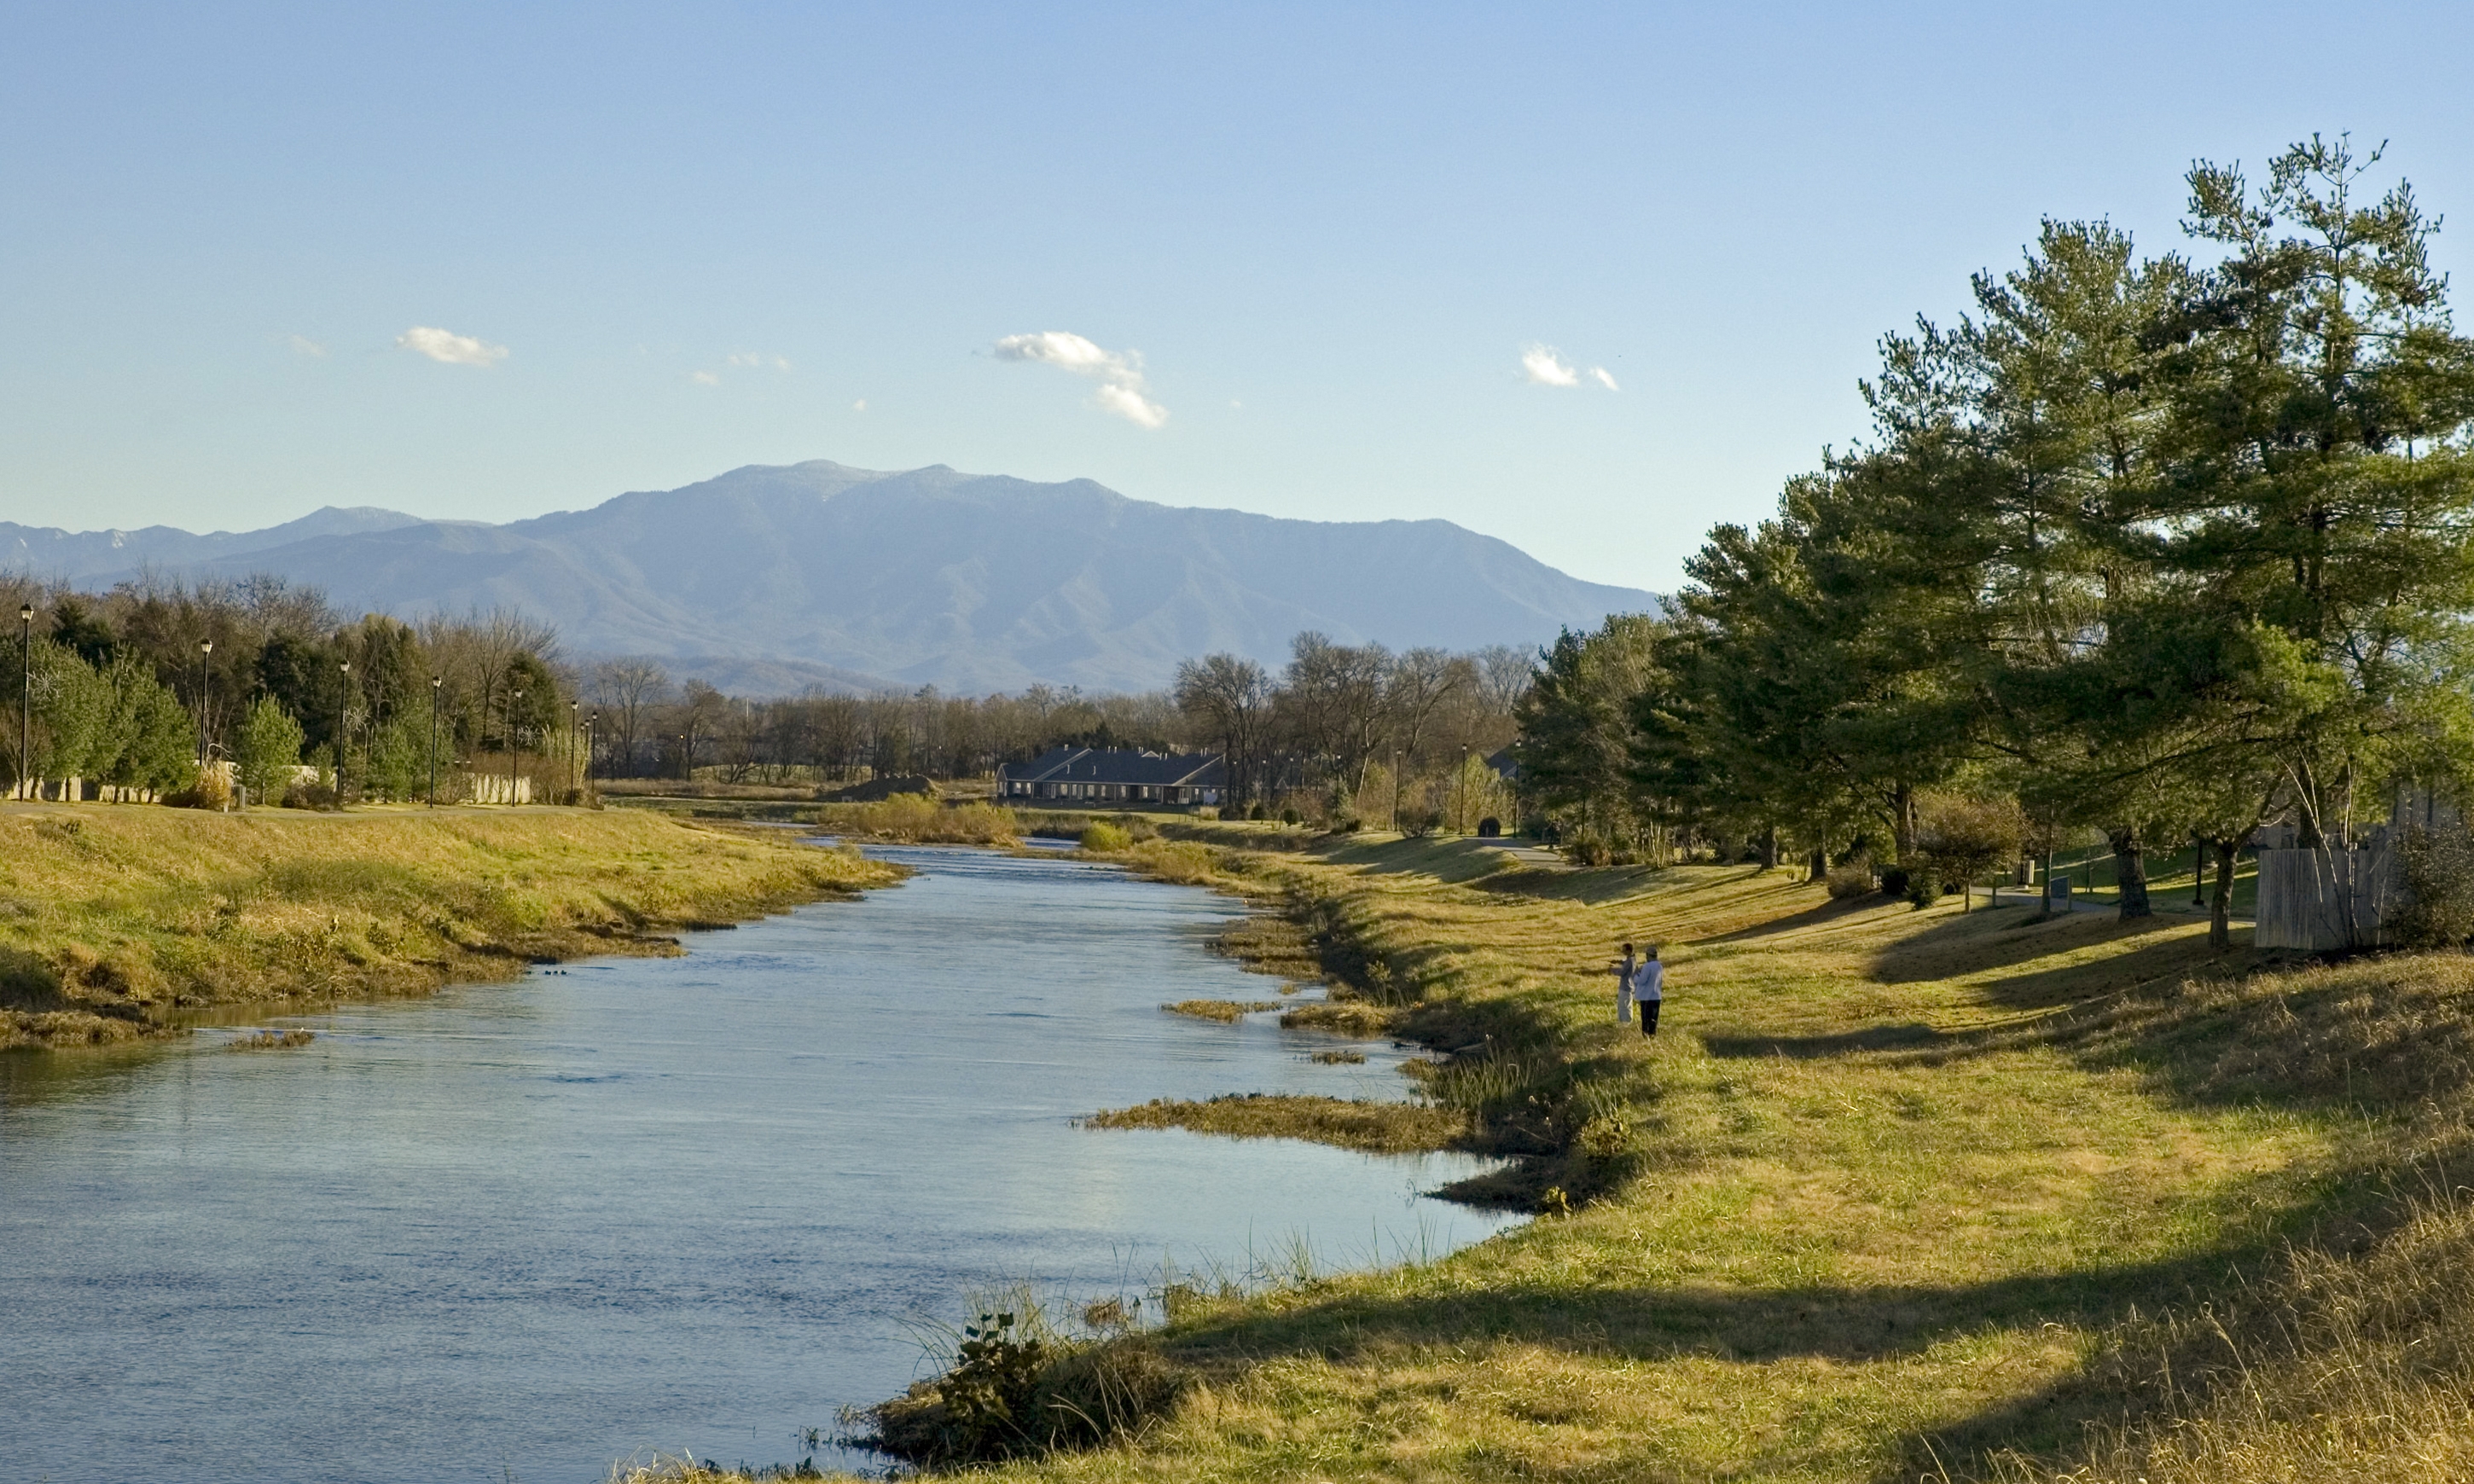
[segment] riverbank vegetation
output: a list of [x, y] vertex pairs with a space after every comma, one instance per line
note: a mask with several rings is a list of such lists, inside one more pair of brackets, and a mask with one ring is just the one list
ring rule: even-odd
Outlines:
[[[2226, 1479], [2456, 1478], [2474, 1356], [2463, 1289], [2474, 1210], [2454, 1173], [2474, 1151], [2474, 961], [2453, 953], [2297, 968], [2210, 947], [2203, 922], [2040, 920], [2028, 909], [1831, 900], [1823, 885], [1751, 866], [1495, 874], [1455, 884], [1420, 871], [1429, 850], [1408, 842], [1253, 858], [1257, 893], [1288, 903], [1287, 934], [1395, 1029], [1448, 1053], [1422, 1073], [1420, 1106], [1516, 1157], [1470, 1194], [1545, 1212], [1530, 1226], [1441, 1259], [1240, 1292], [1181, 1293], [1173, 1317], [1140, 1331], [1055, 1337], [1014, 1400], [1034, 1407], [1050, 1365], [1139, 1370], [1160, 1402], [1103, 1441], [1079, 1428], [990, 1448], [999, 1478], [1092, 1480], [1356, 1478]], [[1655, 1041], [1613, 1021], [1608, 962], [1619, 940], [1661, 943], [1670, 969], [1667, 1019]], [[1319, 1137], [1293, 1099], [1239, 1098], [1119, 1112], [1117, 1120], [1278, 1137]], [[932, 1381], [896, 1408], [916, 1441], [942, 1402]], [[1351, 1113], [1321, 1109], [1330, 1140], [1349, 1143]]]
[[751, 918], [821, 897], [891, 883], [900, 871], [847, 853], [703, 829], [646, 814], [570, 811], [374, 811], [337, 817], [267, 810], [245, 815], [92, 806], [0, 814], [0, 1046], [96, 1044], [164, 1034], [182, 1010], [244, 1002], [315, 1003], [345, 996], [428, 993], [449, 982], [515, 977], [528, 963], [598, 954], [676, 952], [675, 930]]
[[905, 794], [875, 802], [825, 805], [813, 815], [815, 826], [823, 831], [913, 844], [943, 844], [1007, 846], [1019, 844], [1020, 823], [1010, 811], [980, 801], [950, 807], [932, 796]]
[[[146, 577], [91, 594], [0, 572], [0, 607], [27, 613], [0, 713], [0, 757], [15, 797], [171, 799], [221, 808], [231, 780], [199, 763], [230, 763], [258, 802], [332, 807], [341, 802], [427, 799], [435, 752], [440, 800], [455, 802], [471, 791], [470, 774], [526, 777], [535, 802], [577, 801], [585, 771], [580, 708], [550, 630], [507, 610], [409, 624], [374, 614], [350, 623], [316, 589], [270, 577], [188, 583]], [[315, 783], [295, 777], [303, 766], [318, 770]]]

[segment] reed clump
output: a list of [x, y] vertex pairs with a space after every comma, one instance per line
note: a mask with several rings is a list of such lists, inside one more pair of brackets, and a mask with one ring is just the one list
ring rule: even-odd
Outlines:
[[1282, 1028], [1318, 1031], [1356, 1039], [1374, 1039], [1386, 1035], [1395, 1021], [1394, 1014], [1381, 1007], [1355, 1000], [1334, 1000], [1300, 1004], [1285, 1012], [1279, 1020]]
[[228, 1048], [234, 1051], [253, 1051], [293, 1049], [312, 1044], [316, 1039], [315, 1033], [303, 1028], [290, 1028], [279, 1031], [265, 1030], [238, 1038], [230, 1042]]
[[980, 801], [948, 807], [925, 794], [902, 794], [875, 802], [825, 805], [816, 813], [815, 824], [822, 830], [910, 844], [952, 844], [998, 847], [1018, 845], [1021, 826], [1010, 810]]
[[1095, 1113], [1082, 1121], [1092, 1129], [1180, 1129], [1237, 1137], [1290, 1137], [1375, 1153], [1410, 1153], [1467, 1147], [1472, 1137], [1472, 1124], [1465, 1113], [1434, 1104], [1346, 1100], [1315, 1095], [1248, 1093], [1230, 1094], [1201, 1101], [1157, 1099], [1136, 1107]]
[[1161, 1005], [1161, 1009], [1175, 1014], [1225, 1023], [1235, 1023], [1246, 1015], [1280, 1009], [1280, 1001], [1237, 1001], [1199, 998]]

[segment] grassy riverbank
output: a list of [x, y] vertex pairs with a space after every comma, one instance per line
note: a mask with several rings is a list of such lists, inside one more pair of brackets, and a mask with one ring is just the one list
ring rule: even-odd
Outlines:
[[[1738, 868], [1549, 874], [1468, 859], [1449, 844], [1398, 843], [1258, 860], [1251, 889], [1289, 900], [1298, 939], [1348, 975], [1399, 1031], [1457, 1051], [1429, 1076], [1433, 1102], [1529, 1158], [1491, 1193], [1565, 1211], [1443, 1259], [1212, 1300], [1181, 1294], [1167, 1326], [1048, 1358], [1014, 1400], [1034, 1406], [1119, 1397], [1140, 1424], [1107, 1445], [1014, 1457], [992, 1476], [1066, 1480], [2043, 1478], [2084, 1466], [2093, 1479], [2463, 1478], [2474, 1430], [2474, 1218], [2451, 1174], [2469, 1151], [2466, 1077], [2474, 1059], [2474, 960], [2398, 957], [2292, 970], [2206, 951], [2203, 923], [2075, 918], [1828, 900], [1819, 890]], [[1670, 965], [1667, 1021], [1655, 1043], [1612, 1024], [1604, 965], [1621, 939], [1663, 943]], [[1273, 1129], [1283, 1110], [1235, 1102], [1228, 1132], [1365, 1137], [1330, 1108]], [[897, 1421], [932, 1435], [945, 1399], [927, 1388]], [[1165, 1110], [1130, 1121], [1205, 1122]]]
[[429, 992], [448, 982], [514, 977], [527, 962], [615, 952], [674, 953], [677, 928], [748, 919], [816, 898], [891, 882], [895, 870], [845, 854], [698, 827], [642, 812], [400, 810], [324, 816], [275, 810], [230, 815], [149, 807], [98, 805], [0, 813], [0, 1046], [96, 1044], [159, 1034], [173, 1011], [217, 1004]]

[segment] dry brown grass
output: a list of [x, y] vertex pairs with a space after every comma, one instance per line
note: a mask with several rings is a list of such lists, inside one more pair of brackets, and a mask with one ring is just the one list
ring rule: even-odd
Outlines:
[[325, 817], [281, 810], [237, 816], [140, 806], [100, 806], [0, 814], [0, 1046], [98, 1044], [158, 1033], [170, 1011], [205, 1004], [427, 993], [449, 981], [514, 977], [529, 962], [615, 952], [675, 953], [675, 930], [759, 916], [798, 902], [892, 881], [898, 871], [847, 854], [704, 829], [643, 812], [395, 810]]

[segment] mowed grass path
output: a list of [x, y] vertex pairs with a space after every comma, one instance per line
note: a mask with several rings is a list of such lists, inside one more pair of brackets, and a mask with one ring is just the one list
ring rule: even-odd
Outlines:
[[[1182, 1318], [1160, 1338], [1166, 1354], [1205, 1377], [1176, 1413], [1130, 1445], [1006, 1466], [1006, 1476], [1069, 1479], [1911, 1479], [1945, 1458], [1962, 1474], [1997, 1444], [2042, 1452], [2073, 1444], [2084, 1419], [2121, 1406], [2080, 1376], [2112, 1330], [2136, 1315], [2215, 1293], [2349, 1192], [2347, 1141], [2370, 1138], [2361, 1118], [2329, 1106], [2243, 1097], [2208, 1083], [2237, 1026], [2198, 1023], [2160, 1052], [2148, 1008], [2185, 980], [2248, 969], [2248, 952], [2212, 958], [2201, 922], [2117, 923], [2091, 916], [2030, 925], [2027, 909], [1830, 902], [1818, 889], [1741, 867], [1554, 874], [1479, 869], [1462, 844], [1397, 843], [1279, 867], [1341, 889], [1363, 937], [1429, 1001], [1478, 1001], [1514, 1015], [1608, 1090], [1631, 1135], [1630, 1173], [1603, 1199], [1439, 1261], [1296, 1286]], [[1661, 943], [1669, 966], [1664, 1021], [1654, 1043], [1613, 1022], [1609, 963], [1621, 940]]]

